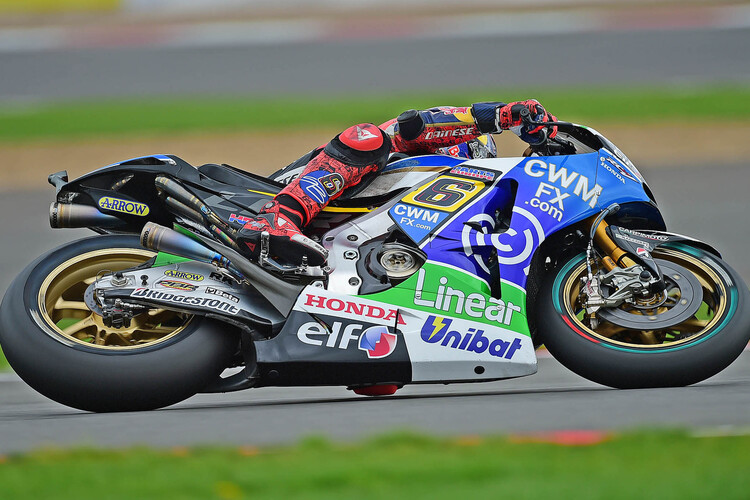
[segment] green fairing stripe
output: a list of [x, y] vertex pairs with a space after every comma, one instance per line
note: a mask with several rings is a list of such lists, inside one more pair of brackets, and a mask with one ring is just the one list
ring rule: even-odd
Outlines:
[[526, 292], [517, 286], [505, 283], [501, 283], [501, 299], [491, 298], [489, 284], [469, 273], [431, 261], [425, 264], [420, 271], [398, 285], [385, 291], [360, 297], [446, 317], [458, 318], [504, 328], [528, 336], [530, 335], [526, 315]]
[[[156, 260], [152, 267], [159, 267], [179, 263], [193, 261], [193, 259], [183, 257], [163, 252], [159, 252], [157, 255]], [[197, 241], [201, 240], [193, 233], [180, 225], [175, 223], [173, 226], [175, 230]]]
[[[709, 334], [701, 337], [693, 342], [669, 348], [658, 348], [645, 350], [630, 349], [601, 342], [599, 345], [615, 350], [642, 354], [645, 353], [659, 353], [676, 351], [691, 347], [701, 343], [719, 333], [733, 317], [737, 309], [738, 291], [734, 288], [729, 288], [729, 311], [721, 323]], [[561, 314], [566, 315], [563, 311], [559, 300], [561, 284], [563, 278], [580, 260], [574, 259], [564, 266], [557, 276], [554, 283], [553, 290], [553, 304], [556, 310]], [[701, 253], [693, 247], [677, 243], [670, 243], [663, 246], [674, 248], [685, 252], [699, 258], [701, 257]]]
[[156, 257], [155, 261], [152, 267], [159, 267], [178, 263], [192, 261], [192, 259], [186, 258], [163, 252], [159, 252]]
[[184, 235], [189, 237], [194, 240], [199, 242], [203, 242], [201, 240], [196, 234], [180, 225], [176, 223], [173, 226], [175, 231], [176, 231]]

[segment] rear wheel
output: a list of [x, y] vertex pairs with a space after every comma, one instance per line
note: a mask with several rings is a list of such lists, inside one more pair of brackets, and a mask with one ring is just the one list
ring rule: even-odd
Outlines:
[[124, 411], [152, 409], [169, 405], [190, 397], [216, 378], [227, 365], [237, 346], [237, 335], [221, 324], [190, 315], [159, 309], [136, 315], [126, 329], [106, 326], [101, 316], [86, 307], [84, 296], [89, 286], [103, 273], [127, 269], [143, 263], [155, 254], [140, 247], [138, 238], [133, 236], [102, 236], [74, 242], [54, 250], [31, 264], [10, 286], [0, 308], [0, 343], [12, 367], [33, 388], [52, 399], [66, 405], [89, 411]]
[[682, 386], [695, 383], [712, 376], [727, 367], [742, 351], [750, 339], [750, 293], [739, 275], [720, 259], [704, 250], [683, 244], [672, 243], [655, 249], [653, 254], [664, 274], [667, 287], [665, 292], [614, 308], [600, 310], [593, 318], [587, 315], [581, 301], [581, 279], [587, 274], [584, 254], [576, 256], [545, 280], [536, 302], [536, 319], [541, 339], [555, 358], [571, 370], [588, 379], [611, 387], [628, 388]]

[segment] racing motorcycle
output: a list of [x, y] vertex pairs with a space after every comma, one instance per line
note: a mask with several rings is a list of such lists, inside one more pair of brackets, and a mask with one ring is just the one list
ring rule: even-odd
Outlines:
[[651, 190], [635, 166], [616, 146], [593, 128], [557, 121], [558, 135], [528, 149], [523, 157], [462, 159], [447, 155], [392, 156], [382, 173], [368, 177], [325, 209], [304, 231], [330, 251], [326, 266], [293, 265], [275, 260], [267, 237], [262, 237], [260, 257], [254, 263], [241, 254], [235, 240], [237, 230], [300, 171], [294, 164], [266, 178], [225, 165], [209, 164], [195, 167], [172, 155], [146, 156], [103, 167], [70, 182], [64, 170], [48, 177], [57, 194], [49, 215], [52, 228], [88, 227], [99, 235], [61, 246], [32, 262], [11, 284], [0, 307], [0, 344], [14, 370], [35, 390], [64, 405], [95, 412], [156, 409], [178, 402], [200, 392], [225, 392], [265, 386], [341, 385], [365, 395], [387, 395], [407, 384], [481, 382], [531, 375], [537, 371], [536, 349], [543, 345], [566, 367], [591, 381], [617, 388], [684, 386], [712, 377], [737, 358], [750, 339], [749, 289], [710, 244], [667, 231]]

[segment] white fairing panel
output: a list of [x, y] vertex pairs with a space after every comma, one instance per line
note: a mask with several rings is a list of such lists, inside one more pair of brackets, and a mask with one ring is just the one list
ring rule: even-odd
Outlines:
[[535, 374], [537, 370], [537, 362], [532, 341], [529, 337], [501, 328], [457, 318], [445, 318], [414, 310], [400, 309], [402, 316], [406, 323], [402, 328], [412, 365], [412, 381], [418, 383], [501, 379]]
[[[462, 319], [441, 317], [428, 313], [310, 286], [301, 293], [294, 309], [314, 315], [325, 314], [354, 322], [361, 321], [395, 327], [400, 338], [397, 342], [405, 342], [412, 367], [412, 383], [432, 383], [488, 380], [517, 377], [537, 373], [537, 362], [531, 338], [499, 327]], [[320, 339], [330, 337], [321, 334]]]

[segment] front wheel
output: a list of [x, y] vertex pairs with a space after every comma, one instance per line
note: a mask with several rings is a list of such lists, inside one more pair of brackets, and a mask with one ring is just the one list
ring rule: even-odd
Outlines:
[[595, 382], [617, 388], [639, 388], [684, 386], [702, 381], [720, 372], [738, 357], [750, 340], [750, 293], [739, 275], [723, 261], [707, 251], [680, 243], [672, 243], [656, 248], [652, 256], [664, 265], [666, 289], [660, 296], [602, 311], [592, 318], [586, 312], [581, 302], [581, 280], [586, 274], [585, 256], [581, 253], [566, 263], [555, 273], [545, 279], [535, 304], [535, 311], [540, 339], [559, 362], [576, 373]]
[[137, 236], [99, 236], [70, 243], [48, 253], [27, 267], [11, 284], [0, 307], [0, 344], [10, 364], [20, 377], [34, 389], [57, 402], [79, 409], [97, 412], [147, 410], [170, 405], [192, 396], [217, 377], [228, 364], [238, 345], [237, 335], [221, 323], [162, 309], [152, 309], [134, 317], [127, 328], [115, 328], [105, 325], [101, 317], [88, 309], [83, 297], [90, 284], [104, 273], [127, 269], [142, 264], [155, 254], [140, 247]]

